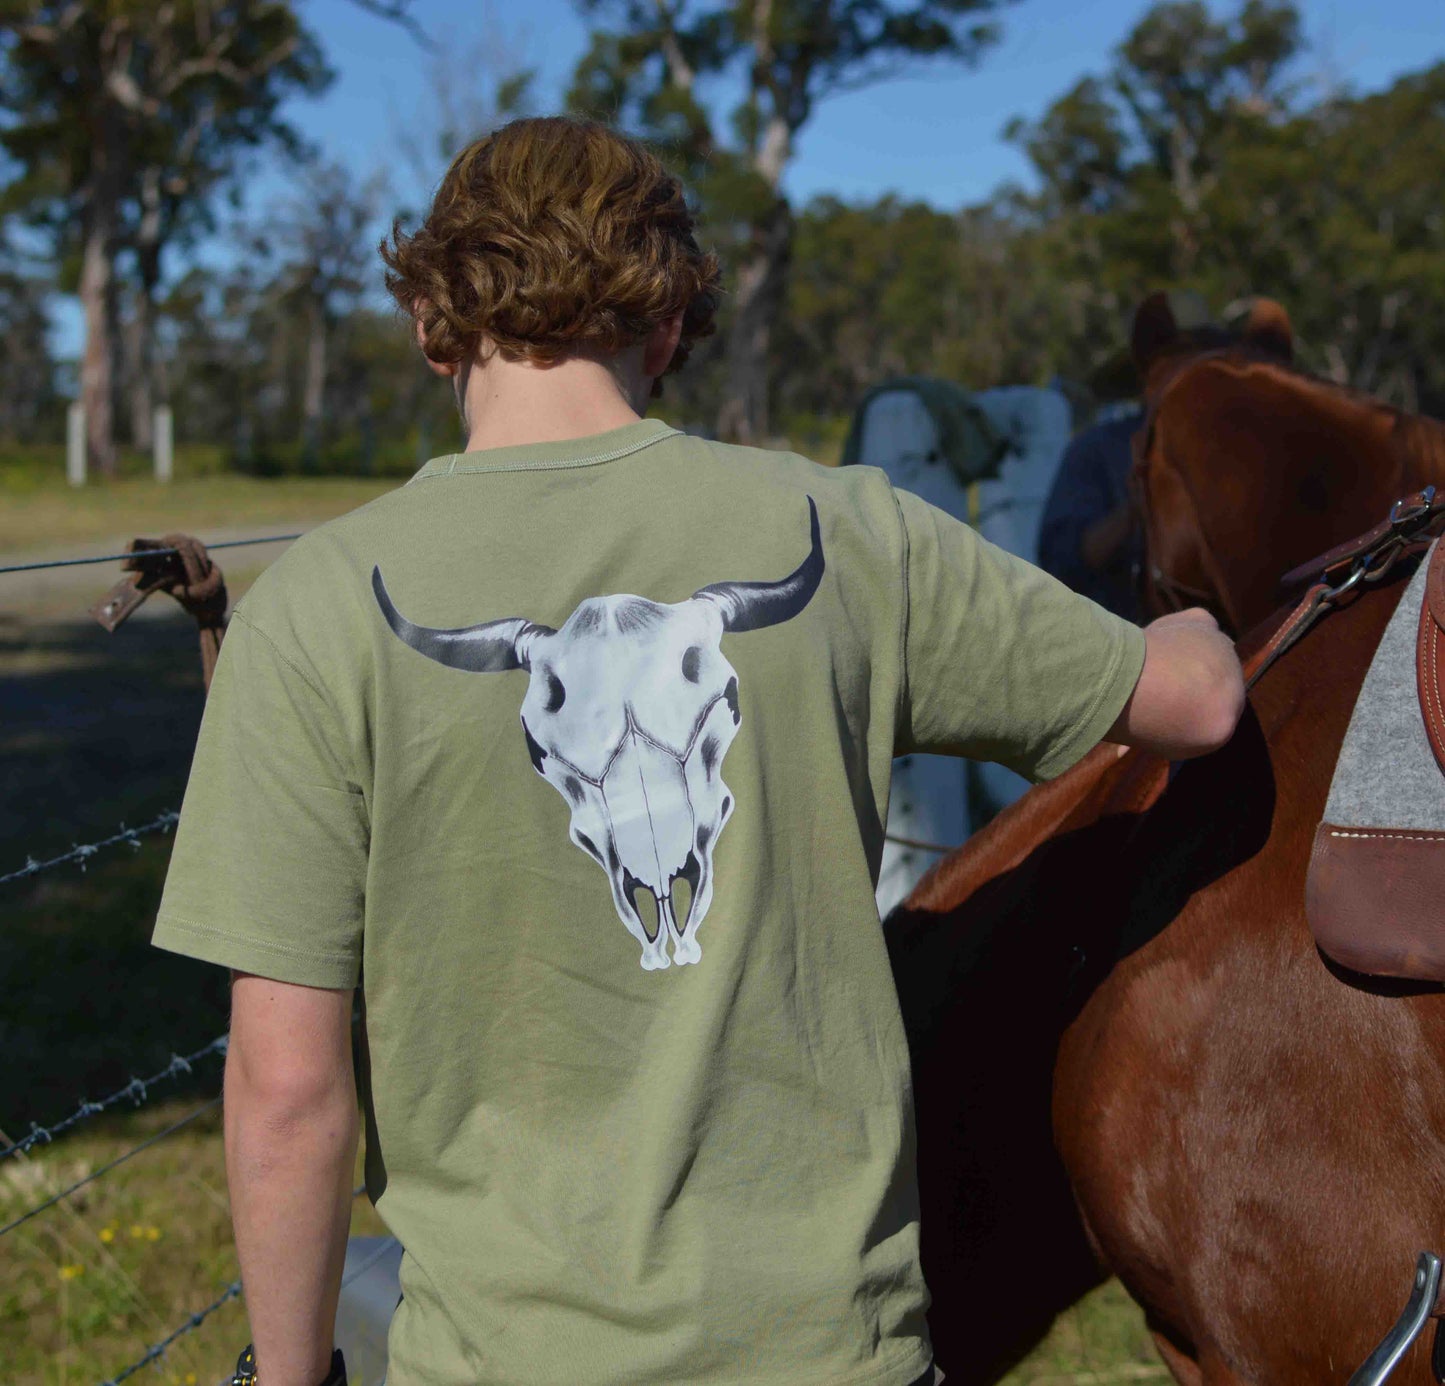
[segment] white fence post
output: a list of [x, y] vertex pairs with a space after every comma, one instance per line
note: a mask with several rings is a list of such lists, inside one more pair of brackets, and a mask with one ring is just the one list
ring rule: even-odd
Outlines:
[[75, 402], [69, 405], [67, 411], [66, 446], [66, 468], [67, 480], [72, 487], [82, 487], [86, 481], [86, 456], [85, 413], [83, 403]]
[[159, 483], [169, 483], [173, 477], [173, 416], [171, 408], [165, 404], [155, 407], [153, 429], [154, 470], [155, 480]]

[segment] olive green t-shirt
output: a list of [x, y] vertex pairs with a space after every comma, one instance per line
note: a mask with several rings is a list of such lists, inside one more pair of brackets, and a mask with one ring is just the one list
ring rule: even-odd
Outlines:
[[209, 696], [155, 934], [157, 946], [296, 984], [363, 989], [369, 1195], [406, 1250], [390, 1344], [389, 1385], [909, 1384], [928, 1367], [908, 1056], [874, 898], [893, 755], [918, 749], [997, 759], [1037, 779], [1060, 773], [1098, 742], [1130, 695], [1143, 662], [1141, 633], [863, 467], [829, 470], [794, 456], [717, 445], [647, 420], [595, 437], [437, 458], [400, 489], [307, 535], [271, 567], [237, 607]]

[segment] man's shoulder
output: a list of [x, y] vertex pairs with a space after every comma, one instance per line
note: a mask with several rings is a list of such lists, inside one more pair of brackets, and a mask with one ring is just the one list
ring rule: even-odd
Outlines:
[[819, 502], [841, 506], [874, 506], [882, 504], [891, 510], [894, 506], [891, 481], [881, 469], [865, 465], [832, 466], [816, 462], [798, 452], [761, 448], [720, 442], [709, 439], [691, 439], [706, 449], [713, 460], [752, 491], [763, 493], [770, 484], [785, 489], [804, 488], [814, 493]]
[[236, 604], [236, 614], [279, 644], [314, 642], [326, 628], [344, 627], [352, 616], [356, 568], [377, 534], [389, 528], [405, 504], [402, 486], [363, 505], [307, 530], [263, 571]]

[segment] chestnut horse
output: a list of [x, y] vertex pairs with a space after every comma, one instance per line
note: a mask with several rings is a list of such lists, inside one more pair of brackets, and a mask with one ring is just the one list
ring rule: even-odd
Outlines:
[[1189, 605], [1207, 605], [1226, 628], [1239, 635], [1264, 621], [1280, 605], [1279, 576], [1383, 518], [1393, 500], [1445, 476], [1445, 429], [1436, 421], [1403, 413], [1357, 392], [1326, 384], [1291, 368], [1292, 332], [1283, 308], [1269, 300], [1257, 300], [1238, 340], [1210, 330], [1179, 332], [1162, 294], [1146, 299], [1136, 316], [1132, 345], [1149, 408], [1136, 440], [1135, 485], [1146, 527], [1145, 605], [1155, 614]]
[[[951, 1380], [989, 1382], [1030, 1347], [1056, 1314], [1106, 1274], [1116, 1274], [1143, 1307], [1163, 1359], [1181, 1384], [1344, 1382], [1391, 1325], [1410, 1291], [1417, 1252], [1445, 1249], [1445, 1000], [1439, 988], [1372, 981], [1330, 965], [1315, 948], [1303, 915], [1304, 875], [1339, 745], [1372, 654], [1405, 583], [1403, 570], [1314, 628], [1259, 681], [1236, 738], [1218, 754], [1174, 768], [1144, 754], [1101, 747], [1063, 778], [1033, 791], [944, 861], [889, 920], [889, 936], [914, 1053], [926, 1270], [936, 1299], [931, 1321], [939, 1360]], [[1445, 478], [1445, 429], [1296, 373], [1279, 361], [1282, 314], [1262, 313], [1271, 332], [1187, 360], [1155, 310], [1145, 307], [1135, 336], [1151, 404], [1138, 462], [1154, 568], [1175, 593], [1188, 587], [1238, 625], [1254, 619], [1286, 567], [1382, 518], [1396, 495]], [[1430, 1383], [1429, 1342], [1418, 1342], [1395, 1373], [1402, 1383]], [[1283, 612], [1245, 642], [1260, 645]]]

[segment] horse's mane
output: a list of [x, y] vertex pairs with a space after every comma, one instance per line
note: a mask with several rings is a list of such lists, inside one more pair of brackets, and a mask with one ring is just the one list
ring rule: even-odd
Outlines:
[[1152, 420], [1167, 398], [1196, 368], [1218, 368], [1244, 375], [1263, 375], [1291, 388], [1319, 396], [1322, 401], [1351, 406], [1369, 414], [1386, 416], [1390, 422], [1393, 446], [1408, 475], [1445, 486], [1445, 423], [1427, 415], [1407, 412], [1353, 386], [1328, 379], [1243, 338], [1230, 339], [1177, 361], [1148, 412]]
[[1445, 423], [1407, 413], [1363, 392], [1316, 375], [1258, 344], [1243, 340], [1193, 351], [1160, 352], [1150, 367], [1150, 406], [1135, 445], [1136, 471], [1149, 555], [1150, 599], [1156, 606], [1190, 599], [1210, 602], [1237, 631], [1265, 616], [1275, 602], [1277, 576], [1381, 520], [1393, 502], [1429, 484], [1445, 487]]

